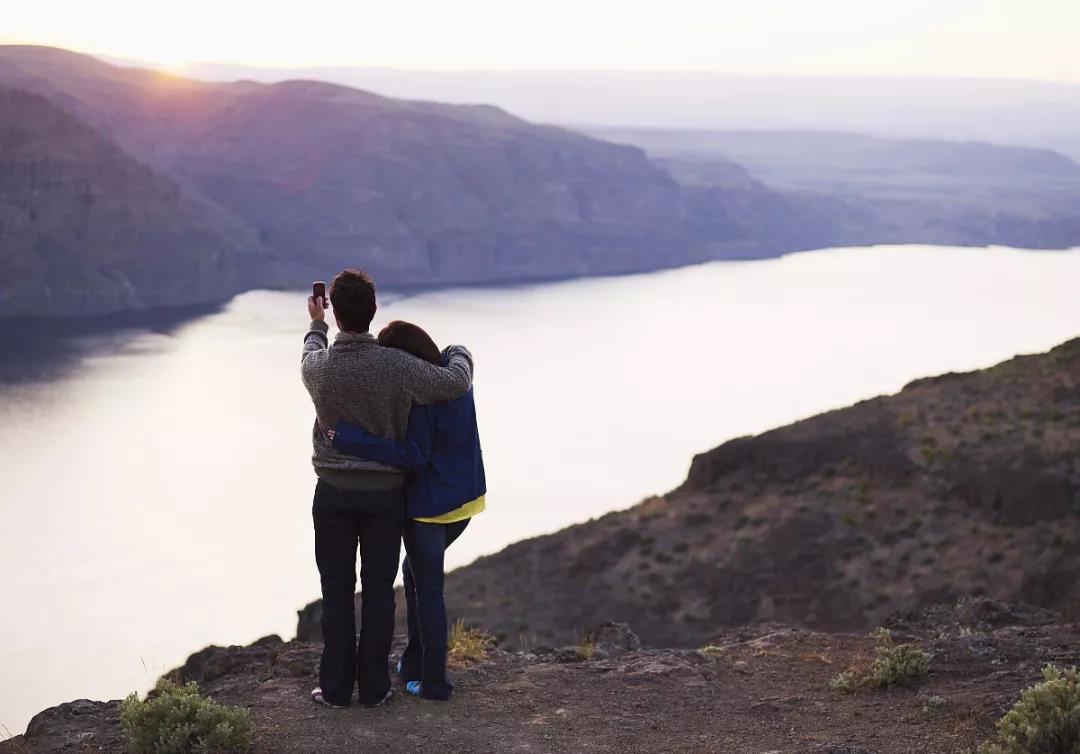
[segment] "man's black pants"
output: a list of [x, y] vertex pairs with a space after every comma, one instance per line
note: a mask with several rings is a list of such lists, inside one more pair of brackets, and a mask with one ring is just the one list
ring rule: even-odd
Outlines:
[[[357, 685], [360, 704], [371, 705], [379, 703], [390, 689], [388, 662], [394, 628], [394, 592], [405, 512], [404, 488], [375, 491], [338, 489], [321, 480], [316, 485], [313, 506], [316, 556], [322, 588], [323, 606], [321, 622], [325, 644], [320, 665], [320, 685], [325, 699], [333, 704], [346, 705], [351, 701], [354, 678]], [[358, 543], [361, 557], [361, 627], [358, 640], [355, 624], [354, 599], [356, 579], [356, 553]]]

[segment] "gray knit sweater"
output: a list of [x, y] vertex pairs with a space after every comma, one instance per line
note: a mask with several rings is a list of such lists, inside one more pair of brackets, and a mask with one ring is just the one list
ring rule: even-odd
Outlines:
[[[318, 474], [332, 483], [357, 487], [372, 486], [361, 479], [388, 473], [404, 476], [401, 470], [340, 453], [334, 449], [324, 430], [344, 421], [358, 424], [370, 432], [388, 439], [403, 441], [412, 405], [451, 400], [465, 394], [471, 388], [473, 367], [471, 353], [462, 346], [451, 346], [443, 353], [448, 359], [448, 367], [438, 367], [398, 349], [381, 347], [371, 333], [337, 333], [332, 347], [328, 342], [328, 324], [314, 320], [304, 339], [301, 368], [302, 380], [313, 401], [317, 416], [313, 430], [313, 464]], [[355, 472], [355, 484], [348, 484], [350, 472]]]

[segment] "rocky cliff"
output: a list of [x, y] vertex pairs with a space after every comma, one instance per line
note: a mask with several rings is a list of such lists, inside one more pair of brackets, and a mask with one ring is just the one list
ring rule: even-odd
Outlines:
[[[876, 398], [753, 437], [735, 439], [695, 458], [685, 484], [671, 493], [554, 534], [523, 541], [447, 575], [446, 596], [452, 613], [486, 627], [503, 639], [566, 643], [595, 622], [610, 619], [630, 622], [646, 642], [666, 646], [698, 646], [718, 627], [774, 620], [820, 630], [862, 630], [876, 625], [892, 611], [972, 594], [1029, 601], [1080, 619], [1080, 338], [1044, 354], [1019, 357], [986, 370], [919, 380], [895, 395]], [[318, 639], [319, 603], [300, 611], [299, 637]]]
[[[315, 682], [320, 646], [268, 637], [248, 647], [210, 647], [193, 655], [173, 676], [194, 681], [217, 701], [245, 706], [253, 718], [253, 750], [260, 752], [577, 752], [670, 752], [674, 754], [961, 754], [991, 735], [994, 722], [1015, 701], [1021, 689], [1039, 679], [1039, 668], [1050, 662], [1065, 667], [1080, 662], [1080, 627], [1046, 611], [984, 599], [894, 616], [888, 623], [897, 641], [913, 642], [932, 655], [929, 676], [912, 687], [839, 694], [829, 690], [830, 679], [849, 665], [864, 663], [873, 651], [873, 640], [863, 635], [822, 633], [773, 624], [711, 632], [710, 646], [703, 651], [643, 647], [627, 626], [607, 624], [587, 632], [588, 645], [555, 649], [536, 646], [497, 648], [480, 662], [455, 669], [456, 699], [446, 704], [403, 699], [400, 687], [393, 703], [371, 711], [355, 707], [342, 712], [314, 707], [306, 696]], [[25, 734], [0, 744], [1, 754], [51, 754], [55, 752], [122, 752], [128, 750], [119, 725], [119, 703], [76, 700], [41, 712], [31, 721]]]

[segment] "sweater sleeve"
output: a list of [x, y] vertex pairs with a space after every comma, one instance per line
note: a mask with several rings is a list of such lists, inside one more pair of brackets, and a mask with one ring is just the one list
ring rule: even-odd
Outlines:
[[304, 338], [301, 356], [301, 375], [303, 383], [311, 394], [315, 376], [325, 362], [328, 352], [329, 341], [327, 335], [330, 327], [323, 321], [313, 319]]
[[402, 383], [415, 404], [427, 404], [452, 400], [466, 394], [472, 385], [473, 373], [473, 359], [470, 352], [464, 346], [454, 345], [447, 348], [443, 353], [447, 366], [437, 366], [416, 357], [407, 357], [403, 363]]
[[430, 457], [434, 434], [433, 419], [430, 409], [424, 406], [415, 406], [411, 413], [404, 442], [388, 440], [368, 432], [360, 426], [349, 423], [339, 423], [336, 428], [333, 443], [334, 447], [344, 453], [396, 467], [417, 471], [426, 467]]

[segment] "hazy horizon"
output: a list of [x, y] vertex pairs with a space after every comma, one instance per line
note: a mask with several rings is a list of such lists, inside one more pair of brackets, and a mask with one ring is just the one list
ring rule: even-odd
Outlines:
[[927, 0], [887, 5], [862, 3], [857, 0], [822, 0], [814, 4], [775, 0], [744, 7], [712, 7], [687, 0], [672, 0], [658, 13], [654, 7], [599, 0], [586, 4], [555, 0], [540, 7], [471, 0], [451, 6], [435, 3], [363, 7], [326, 0], [312, 0], [301, 9], [285, 4], [275, 7], [247, 2], [224, 4], [198, 0], [170, 10], [126, 0], [109, 0], [91, 5], [62, 0], [45, 0], [9, 9], [0, 42], [56, 46], [172, 67], [201, 62], [287, 68], [348, 66], [441, 71], [495, 70], [714, 71], [755, 74], [962, 76], [1080, 82], [1080, 56], [1075, 55], [1072, 30], [1080, 26], [1080, 6], [1063, 0], [1039, 0], [1029, 3], [959, 0], [945, 5]]

